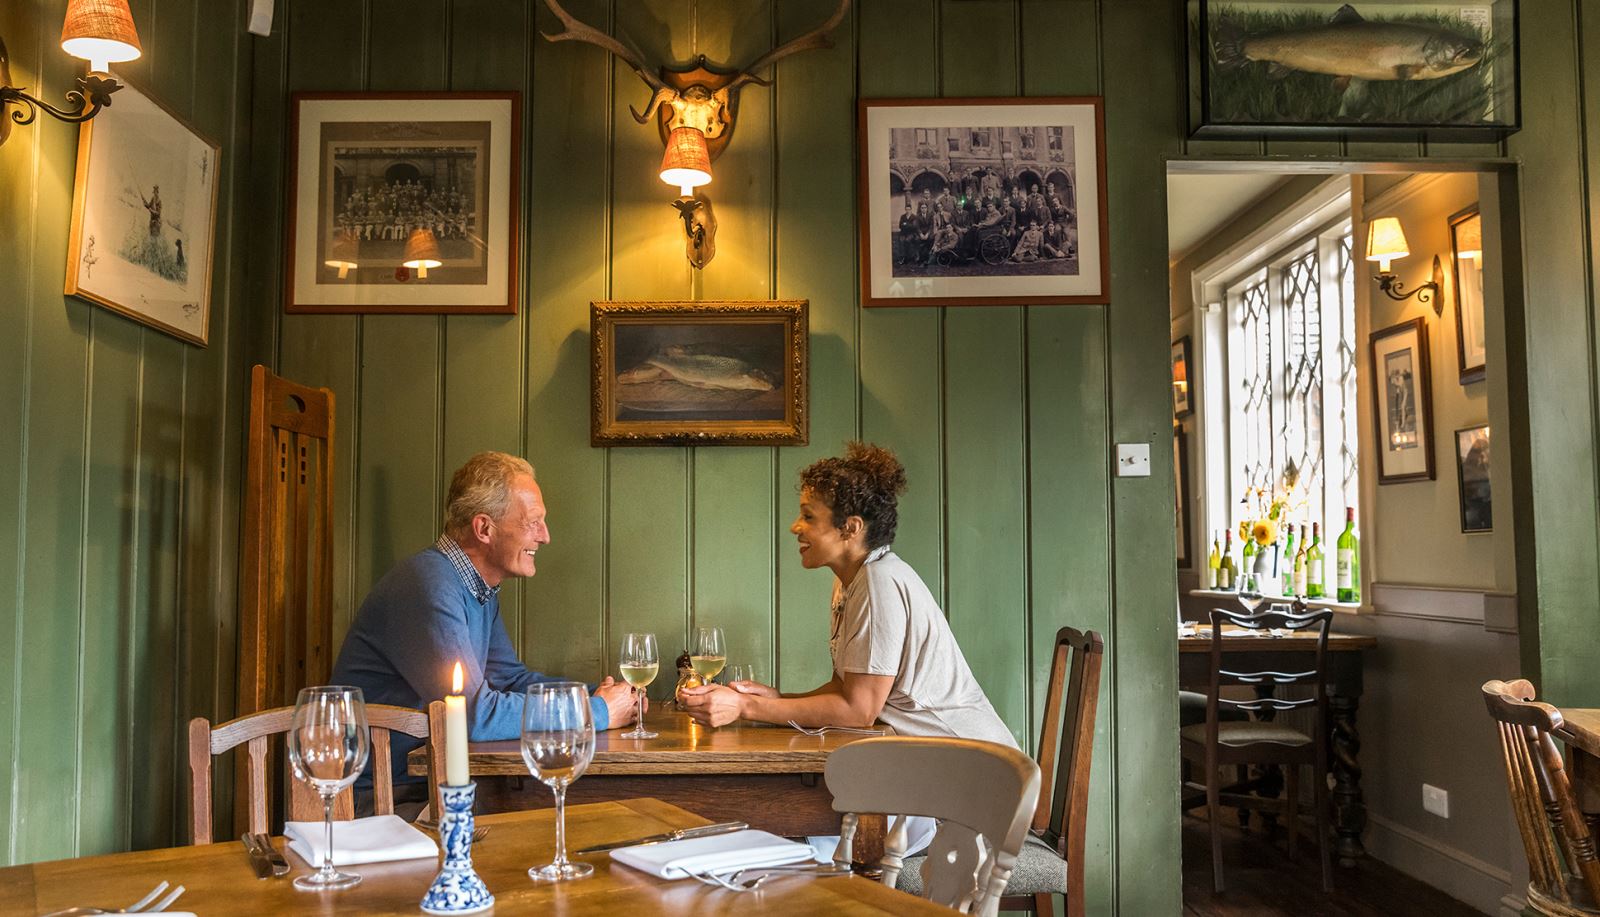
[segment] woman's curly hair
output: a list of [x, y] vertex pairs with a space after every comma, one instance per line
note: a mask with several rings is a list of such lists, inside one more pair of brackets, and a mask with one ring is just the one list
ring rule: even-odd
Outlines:
[[891, 451], [876, 445], [853, 441], [848, 443], [845, 456], [823, 459], [803, 469], [800, 474], [800, 487], [809, 491], [831, 510], [831, 524], [838, 528], [849, 516], [860, 516], [867, 525], [866, 541], [869, 551], [893, 542], [898, 523], [897, 497], [906, 490], [907, 483], [904, 467]]

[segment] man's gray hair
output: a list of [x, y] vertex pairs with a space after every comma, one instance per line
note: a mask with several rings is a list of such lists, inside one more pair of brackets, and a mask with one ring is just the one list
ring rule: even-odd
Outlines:
[[446, 532], [456, 537], [469, 529], [473, 518], [480, 513], [495, 519], [501, 518], [508, 509], [512, 498], [512, 480], [522, 473], [534, 478], [534, 469], [525, 459], [502, 452], [486, 451], [474, 455], [453, 475], [448, 494], [444, 523]]

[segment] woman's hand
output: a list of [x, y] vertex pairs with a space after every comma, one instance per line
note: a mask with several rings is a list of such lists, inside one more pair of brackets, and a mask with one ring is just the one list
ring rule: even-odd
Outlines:
[[728, 687], [742, 694], [766, 698], [775, 698], [780, 696], [776, 688], [749, 680], [737, 680], [729, 683]]
[[620, 728], [633, 722], [637, 713], [637, 700], [633, 689], [625, 683], [616, 681], [608, 675], [595, 689], [594, 694], [606, 703], [609, 715], [608, 729]]
[[715, 727], [728, 724], [742, 717], [744, 698], [740, 692], [725, 686], [712, 684], [698, 687], [686, 688], [682, 691], [682, 707], [689, 716], [702, 725]]

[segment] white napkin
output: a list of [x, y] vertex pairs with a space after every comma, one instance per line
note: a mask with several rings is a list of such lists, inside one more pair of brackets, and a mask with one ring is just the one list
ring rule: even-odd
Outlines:
[[[334, 822], [333, 865], [342, 866], [437, 856], [439, 849], [435, 841], [399, 817], [390, 814]], [[326, 828], [323, 822], [286, 822], [284, 833], [291, 849], [305, 862], [315, 867], [321, 866], [326, 846]]]
[[787, 864], [811, 859], [813, 851], [810, 845], [787, 840], [763, 831], [747, 829], [726, 834], [616, 849], [610, 852], [611, 857], [621, 863], [665, 879], [683, 878], [691, 874], [719, 874], [747, 868]]

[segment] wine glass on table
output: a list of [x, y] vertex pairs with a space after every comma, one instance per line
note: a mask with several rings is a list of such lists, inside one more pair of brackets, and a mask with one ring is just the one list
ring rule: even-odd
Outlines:
[[529, 877], [538, 882], [556, 882], [583, 878], [593, 874], [592, 864], [571, 862], [567, 859], [564, 819], [565, 794], [568, 786], [585, 772], [594, 754], [595, 734], [587, 687], [579, 682], [548, 682], [530, 686], [526, 691], [521, 734], [521, 753], [533, 777], [553, 788], [556, 816], [556, 847], [553, 862], [529, 869]]
[[659, 661], [656, 637], [650, 633], [626, 633], [623, 639], [620, 652], [620, 669], [623, 679], [636, 690], [638, 701], [638, 714], [635, 728], [618, 736], [627, 739], [650, 739], [658, 737], [657, 733], [645, 730], [644, 722], [645, 688], [654, 681], [658, 673]]
[[713, 626], [697, 627], [695, 642], [690, 658], [691, 668], [709, 684], [722, 670], [726, 663], [725, 643], [722, 628]]
[[305, 890], [325, 890], [351, 887], [361, 882], [361, 875], [340, 873], [332, 866], [333, 834], [332, 804], [337, 795], [354, 782], [364, 769], [370, 755], [370, 739], [362, 690], [347, 686], [307, 687], [299, 691], [287, 740], [287, 753], [296, 776], [318, 792], [323, 801], [327, 843], [321, 866], [316, 873], [296, 877], [294, 887]]

